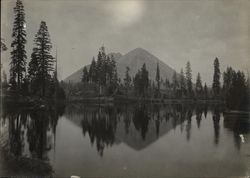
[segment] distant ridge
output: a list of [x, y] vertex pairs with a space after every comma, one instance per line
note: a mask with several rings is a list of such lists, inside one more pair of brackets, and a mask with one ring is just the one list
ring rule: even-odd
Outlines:
[[[117, 63], [117, 70], [118, 76], [123, 82], [127, 65], [130, 69], [130, 74], [133, 78], [135, 75], [145, 62], [146, 66], [146, 67], [149, 72], [149, 79], [151, 80], [155, 80], [157, 63], [159, 63], [160, 74], [162, 79], [165, 80], [167, 76], [168, 80], [172, 81], [172, 77], [175, 70], [150, 53], [144, 49], [140, 48], [137, 48], [133, 50], [124, 55], [122, 55], [119, 53], [111, 53], [108, 55], [113, 55]], [[69, 82], [69, 81], [74, 83], [79, 82], [81, 81], [83, 66], [82, 68], [72, 74], [65, 79], [64, 78], [64, 82]], [[89, 65], [86, 66], [89, 67]]]

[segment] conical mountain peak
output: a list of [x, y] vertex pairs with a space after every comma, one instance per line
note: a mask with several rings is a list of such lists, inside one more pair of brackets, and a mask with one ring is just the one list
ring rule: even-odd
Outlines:
[[[121, 53], [111, 53], [109, 54], [113, 54], [116, 59], [117, 65], [117, 70], [118, 76], [122, 82], [125, 76], [126, 68], [127, 67], [131, 68], [130, 69], [130, 73], [131, 77], [134, 77], [136, 73], [140, 70], [143, 64], [146, 64], [146, 67], [149, 73], [149, 79], [153, 81], [154, 80], [155, 80], [156, 73], [157, 63], [159, 63], [160, 72], [160, 76], [164, 81], [167, 77], [171, 82], [174, 71], [174, 70], [155, 56], [146, 50], [140, 47], [130, 50], [127, 54], [123, 55], [119, 54]], [[82, 73], [82, 69], [81, 69], [76, 72], [71, 75], [71, 76], [67, 77], [64, 81], [80, 82], [81, 80]]]

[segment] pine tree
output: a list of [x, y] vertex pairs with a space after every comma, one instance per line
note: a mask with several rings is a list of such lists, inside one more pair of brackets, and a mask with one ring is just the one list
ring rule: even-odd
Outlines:
[[157, 63], [156, 76], [157, 90], [157, 97], [159, 97], [160, 93], [160, 76], [159, 63]]
[[230, 67], [224, 72], [224, 81], [223, 88], [225, 88], [224, 91], [226, 93], [224, 93], [226, 104], [229, 109], [247, 109], [249, 105], [249, 88], [248, 81], [246, 78], [244, 73], [240, 71], [237, 72]]
[[89, 80], [94, 83], [97, 82], [97, 71], [95, 58], [93, 56], [92, 62], [90, 66], [89, 73]]
[[227, 67], [226, 71], [223, 73], [223, 92], [224, 98], [226, 98], [229, 90], [232, 85], [233, 77], [235, 72], [231, 67]]
[[139, 70], [135, 75], [135, 76], [133, 80], [135, 93], [138, 94], [140, 94], [142, 86], [141, 83], [141, 71]]
[[204, 85], [204, 98], [207, 99], [208, 99], [208, 91], [206, 83]]
[[99, 72], [98, 74], [101, 87], [102, 86], [106, 85], [106, 72], [107, 74], [106, 67], [106, 57], [107, 57], [105, 52], [105, 48], [103, 45], [100, 49], [99, 53], [100, 57], [98, 56], [99, 57], [98, 60], [98, 72]]
[[111, 57], [107, 55], [105, 62], [105, 66], [106, 70], [105, 68], [106, 74], [105, 73], [106, 77], [106, 84], [109, 85], [111, 84], [112, 76], [111, 71], [112, 73], [112, 69], [110, 63], [111, 65]]
[[144, 63], [142, 67], [136, 74], [134, 80], [134, 88], [137, 94], [141, 95], [145, 97], [146, 92], [149, 86], [149, 83], [148, 72], [146, 68], [146, 64]]
[[97, 75], [96, 73], [97, 77], [97, 80], [100, 86], [101, 80], [101, 75], [103, 75], [102, 72], [102, 55], [100, 51], [98, 53], [97, 60], [96, 69]]
[[143, 90], [142, 88], [142, 91], [144, 97], [149, 86], [149, 77], [148, 79], [149, 74], [146, 68], [146, 64], [144, 63], [142, 67], [141, 72], [142, 86]]
[[178, 87], [179, 89], [179, 84], [176, 71], [174, 71], [172, 78], [172, 83], [173, 93], [176, 98], [177, 92]]
[[40, 77], [42, 76], [39, 76], [39, 57], [37, 53], [37, 49], [33, 49], [33, 51], [31, 55], [31, 59], [28, 66], [28, 77], [30, 84], [31, 93], [34, 94], [39, 90], [40, 85], [39, 81], [40, 83]]
[[111, 81], [111, 83], [113, 83], [112, 79], [113, 81], [113, 78], [115, 83], [117, 81], [118, 77], [116, 65], [116, 62], [113, 55], [111, 55], [110, 63], [109, 66], [110, 66], [109, 69], [109, 73]]
[[[0, 52], [8, 50], [7, 49], [7, 47], [6, 46], [3, 38], [1, 38], [0, 48]], [[1, 73], [2, 75], [2, 70], [1, 69], [2, 65], [1, 56], [0, 58], [0, 88], [2, 88], [1, 83], [2, 85], [2, 76]]]
[[[36, 35], [35, 36], [35, 46], [33, 49], [31, 60], [29, 66], [29, 70], [30, 80], [34, 80], [38, 81], [38, 83], [41, 89], [41, 97], [45, 97], [47, 89], [51, 79], [52, 79], [51, 72], [53, 72], [54, 68], [53, 67], [54, 59], [52, 55], [50, 54], [52, 47], [48, 30], [46, 23], [43, 20], [40, 25], [40, 27]], [[37, 67], [35, 67], [35, 64], [37, 64]], [[31, 76], [34, 75], [33, 77]]]
[[24, 74], [26, 70], [26, 59], [27, 59], [25, 47], [26, 41], [26, 25], [24, 8], [23, 4], [21, 0], [17, 0], [16, 2], [16, 6], [14, 8], [14, 22], [12, 35], [13, 39], [11, 46], [13, 49], [11, 52], [11, 60], [12, 58], [10, 65], [10, 77], [11, 75], [10, 81], [14, 87], [16, 83], [19, 90], [21, 89], [22, 80], [24, 76]]
[[83, 69], [82, 82], [87, 83], [89, 80], [89, 75], [88, 70], [86, 66], [85, 65]]
[[181, 69], [180, 74], [180, 81], [181, 95], [182, 97], [185, 96], [186, 92], [186, 80], [184, 74], [183, 69]]
[[196, 84], [195, 89], [197, 97], [200, 98], [202, 93], [203, 87], [202, 88], [202, 83], [200, 75], [200, 73], [198, 73], [196, 81]]
[[189, 97], [191, 97], [193, 92], [192, 85], [192, 74], [191, 65], [189, 61], [188, 61], [186, 65], [186, 74], [187, 86], [187, 90]]
[[171, 85], [167, 77], [166, 77], [165, 81], [165, 85], [166, 89], [169, 89]]
[[128, 89], [130, 87], [131, 83], [131, 78], [129, 74], [130, 69], [127, 65], [126, 70], [124, 81], [125, 88]]
[[213, 82], [212, 86], [213, 92], [215, 98], [218, 98], [220, 94], [220, 66], [218, 58], [216, 57], [214, 61], [214, 71]]

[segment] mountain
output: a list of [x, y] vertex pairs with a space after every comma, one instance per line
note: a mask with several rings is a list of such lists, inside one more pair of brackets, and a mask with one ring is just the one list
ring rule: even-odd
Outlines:
[[174, 72], [174, 70], [155, 56], [151, 54], [147, 51], [141, 48], [136, 48], [125, 55], [121, 57], [117, 63], [117, 67], [118, 75], [122, 80], [124, 78], [127, 65], [130, 69], [130, 74], [131, 76], [135, 76], [135, 75], [145, 62], [146, 66], [146, 67], [149, 72], [149, 79], [151, 80], [155, 80], [156, 74], [157, 63], [159, 63], [160, 75], [163, 80], [165, 80], [167, 76], [169, 80], [172, 81], [172, 76]]
[[[127, 65], [130, 69], [130, 74], [131, 76], [135, 76], [135, 75], [145, 62], [146, 66], [146, 67], [149, 72], [149, 79], [151, 80], [155, 80], [156, 73], [157, 63], [159, 63], [160, 75], [163, 80], [167, 79], [165, 78], [167, 77], [171, 82], [172, 80], [172, 76], [175, 70], [170, 67], [155, 56], [150, 53], [147, 51], [141, 48], [137, 48], [133, 50], [124, 55], [122, 55], [119, 53], [112, 53], [108, 55], [114, 54], [113, 55], [117, 63], [117, 68], [118, 76], [123, 82]], [[81, 69], [71, 75], [64, 80], [65, 82], [69, 82], [69, 81], [73, 82], [77, 82], [81, 81], [82, 71], [83, 67]]]

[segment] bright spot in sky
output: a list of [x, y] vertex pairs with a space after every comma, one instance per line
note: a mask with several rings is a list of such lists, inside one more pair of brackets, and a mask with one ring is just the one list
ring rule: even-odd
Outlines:
[[23, 24], [24, 29], [26, 29], [26, 23]]
[[122, 1], [113, 1], [109, 2], [108, 7], [108, 11], [111, 12], [112, 18], [113, 16], [113, 21], [116, 25], [123, 26], [127, 26], [132, 24], [139, 20], [142, 17], [144, 9], [144, 5], [142, 1], [138, 0], [124, 0]]

